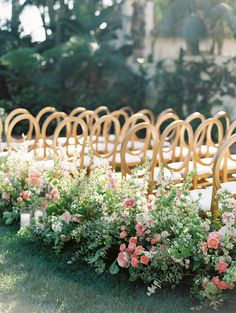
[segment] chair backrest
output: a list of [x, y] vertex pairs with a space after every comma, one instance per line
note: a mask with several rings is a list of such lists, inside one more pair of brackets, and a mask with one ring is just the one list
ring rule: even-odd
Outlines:
[[[138, 157], [139, 162], [134, 165], [139, 165], [145, 162], [146, 154], [147, 150], [150, 146], [151, 141], [153, 141], [152, 156], [148, 167], [144, 170], [150, 172], [150, 179], [151, 179], [150, 183], [153, 184], [153, 173], [156, 163], [156, 158], [158, 150], [158, 143], [159, 143], [156, 131], [154, 126], [149, 123], [151, 122], [144, 122], [135, 125], [128, 131], [122, 143], [121, 152], [121, 166], [122, 176], [125, 177], [126, 175], [131, 173], [133, 168], [133, 164], [128, 159], [129, 156], [133, 156]], [[133, 138], [139, 138], [139, 132], [142, 138], [144, 134], [144, 145], [138, 149], [134, 149], [130, 144]], [[143, 171], [140, 176], [144, 175]], [[145, 132], [145, 134], [142, 133]]]
[[97, 107], [94, 111], [94, 114], [97, 115], [98, 118], [104, 115], [108, 115], [110, 112], [109, 108], [106, 106], [101, 106]]
[[[20, 114], [15, 117], [10, 123], [7, 129], [6, 138], [9, 149], [13, 151], [17, 151], [22, 150], [22, 144], [24, 141], [27, 145], [28, 151], [31, 151], [36, 149], [39, 140], [40, 134], [40, 129], [37, 121], [35, 117], [34, 117], [30, 114]], [[31, 134], [35, 137], [31, 138], [22, 138], [16, 137], [18, 138], [13, 138], [13, 131], [17, 124], [21, 122], [26, 122], [24, 121], [28, 122], [30, 129], [32, 126], [32, 130]]]
[[216, 118], [220, 120], [221, 121], [225, 131], [223, 132], [225, 133], [227, 132], [230, 126], [231, 120], [230, 122], [230, 117], [228, 113], [224, 111], [220, 111], [216, 113], [213, 117], [214, 118]]
[[118, 119], [120, 123], [121, 127], [125, 124], [129, 117], [128, 113], [125, 110], [121, 109], [119, 110], [117, 110], [111, 113], [111, 115]]
[[[7, 116], [5, 120], [4, 129], [5, 135], [7, 134], [9, 125], [15, 116], [23, 114], [30, 114], [30, 112], [26, 109], [22, 108], [18, 108], [10, 112]], [[32, 131], [33, 126], [31, 125], [29, 129], [29, 137]]]
[[[106, 115], [98, 119], [91, 129], [90, 136], [90, 148], [93, 156], [103, 159], [107, 159], [114, 169], [116, 166], [115, 161], [117, 149], [117, 146], [119, 142], [120, 134], [120, 124], [117, 118], [110, 114], [111, 115]], [[104, 138], [101, 143], [100, 138]]]
[[77, 107], [71, 111], [69, 115], [70, 117], [75, 116], [79, 116], [82, 112], [86, 111], [86, 108], [82, 107]]
[[133, 115], [134, 113], [133, 109], [131, 107], [127, 106], [125, 107], [121, 107], [123, 108], [119, 109], [125, 111], [128, 115], [129, 116]]
[[[218, 217], [218, 202], [216, 197], [217, 193], [221, 186], [221, 179], [222, 171], [227, 171], [227, 160], [229, 156], [229, 151], [232, 146], [236, 144], [236, 134], [234, 134], [223, 141], [216, 154], [214, 159], [213, 172], [213, 183], [212, 198], [211, 203], [212, 221], [215, 223]], [[236, 195], [236, 191], [235, 189], [235, 193]], [[223, 169], [222, 167], [223, 164]]]
[[[155, 126], [157, 133], [157, 134], [160, 139], [161, 133], [162, 135], [163, 129], [161, 128], [166, 128], [168, 125], [174, 121], [178, 121], [179, 120], [179, 116], [174, 112], [169, 112], [166, 110], [165, 114], [163, 111], [158, 117]], [[173, 136], [173, 134], [170, 135]]]
[[[198, 112], [195, 112], [186, 117], [185, 122], [186, 122], [191, 125], [194, 133], [195, 131], [200, 124], [206, 120], [206, 117], [202, 114]], [[181, 146], [187, 146], [187, 143], [185, 142], [185, 138], [182, 133], [181, 136], [181, 140], [182, 138]], [[204, 134], [201, 135], [204, 137]]]
[[[45, 158], [47, 154], [47, 150], [49, 149], [53, 150], [52, 140], [54, 132], [58, 124], [58, 120], [60, 121], [67, 118], [68, 117], [66, 113], [62, 112], [57, 112], [53, 113], [47, 117], [42, 126], [41, 132], [41, 136], [43, 152], [42, 158]], [[53, 133], [49, 135], [47, 131], [51, 128], [53, 127]], [[56, 120], [56, 125], [54, 125], [54, 124]]]
[[[158, 153], [159, 157], [159, 161], [161, 165], [171, 171], [180, 173], [185, 178], [188, 172], [189, 162], [191, 161], [193, 148], [193, 137], [194, 137], [192, 128], [188, 122], [181, 120], [177, 120], [168, 125], [161, 135], [160, 140]], [[171, 161], [175, 160], [177, 151], [178, 153], [178, 157], [179, 161], [176, 163], [171, 163]], [[186, 145], [182, 146], [182, 141], [184, 136]], [[166, 142], [169, 142], [169, 145], [166, 145]], [[175, 135], [174, 137], [172, 136], [173, 132]]]
[[[193, 158], [195, 162], [205, 166], [212, 166], [213, 162], [213, 156], [216, 152], [223, 139], [223, 127], [221, 123], [218, 119], [214, 118], [209, 118], [200, 124], [196, 131], [194, 136], [193, 147]], [[215, 153], [211, 151], [213, 151], [214, 149]], [[208, 159], [209, 160], [204, 160], [204, 159]]]
[[[83, 168], [84, 163], [85, 149], [87, 145], [88, 129], [86, 123], [79, 117], [72, 116], [67, 118], [60, 122], [56, 128], [53, 137], [53, 144], [52, 142], [54, 153], [57, 154], [61, 152], [61, 148], [63, 153], [65, 153], [67, 157], [79, 158], [80, 164], [80, 168]], [[63, 141], [61, 139], [61, 134], [62, 132], [67, 134]], [[78, 129], [80, 131], [78, 134]]]
[[149, 119], [152, 125], [156, 124], [155, 123], [155, 117], [153, 113], [150, 109], [143, 109], [138, 112], [138, 113], [146, 115]]
[[[126, 123], [123, 125], [120, 136], [120, 142], [122, 142], [127, 134], [129, 130], [137, 124], [145, 122], [150, 123], [150, 122], [149, 118], [145, 115], [141, 113], [136, 113], [127, 119]], [[132, 140], [135, 141], [135, 136], [134, 137], [133, 135]], [[136, 140], [139, 140], [137, 137]]]
[[84, 120], [87, 125], [89, 133], [90, 133], [92, 128], [95, 123], [99, 118], [98, 117], [96, 113], [95, 115], [95, 112], [91, 110], [85, 110], [84, 112], [80, 113], [79, 117], [83, 120]]
[[39, 125], [41, 125], [43, 123], [42, 118], [45, 115], [51, 114], [57, 112], [56, 108], [52, 107], [44, 107], [44, 108], [40, 110], [36, 116], [36, 119]]

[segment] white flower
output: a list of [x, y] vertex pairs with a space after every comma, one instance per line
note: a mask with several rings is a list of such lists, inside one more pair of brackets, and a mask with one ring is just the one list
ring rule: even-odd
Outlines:
[[52, 224], [52, 229], [53, 231], [58, 233], [62, 231], [62, 223], [59, 221], [56, 222]]

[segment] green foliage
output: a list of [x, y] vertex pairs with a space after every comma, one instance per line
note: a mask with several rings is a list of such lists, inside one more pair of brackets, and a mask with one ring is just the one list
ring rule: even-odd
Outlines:
[[221, 105], [222, 103], [220, 96], [228, 94], [235, 98], [235, 92], [233, 86], [236, 82], [236, 78], [228, 65], [235, 60], [227, 60], [222, 66], [217, 65], [214, 60], [214, 58], [204, 58], [197, 60], [189, 60], [185, 58], [182, 52], [181, 52], [179, 57], [170, 68], [170, 65], [163, 61], [157, 62], [156, 73], [154, 80], [156, 85], [157, 101], [157, 113], [168, 107], [174, 108], [179, 115], [183, 117], [192, 113], [193, 112], [198, 111], [210, 117], [212, 107], [215, 105]]
[[[55, 106], [60, 110], [69, 111], [76, 106], [83, 106], [92, 109], [100, 105], [108, 105], [115, 109], [128, 105], [141, 107], [145, 97], [145, 77], [140, 73], [135, 73], [126, 63], [127, 54], [124, 48], [115, 49], [110, 42], [116, 39], [116, 30], [120, 27], [121, 23], [118, 12], [119, 7], [114, 0], [114, 6], [105, 7], [101, 1], [73, 1], [73, 9], [69, 8], [69, 4], [62, 1], [58, 10], [53, 6], [51, 1], [32, 1], [40, 10], [47, 39], [41, 43], [33, 43], [23, 37], [20, 27], [16, 33], [12, 31], [16, 22], [11, 20], [7, 30], [0, 30], [0, 38], [3, 37], [4, 43], [0, 52], [0, 97], [1, 105], [8, 111], [18, 107], [28, 108], [34, 114], [44, 106]], [[17, 13], [22, 8], [19, 3], [19, 8], [15, 8]], [[99, 28], [101, 24], [107, 25], [104, 29]]]

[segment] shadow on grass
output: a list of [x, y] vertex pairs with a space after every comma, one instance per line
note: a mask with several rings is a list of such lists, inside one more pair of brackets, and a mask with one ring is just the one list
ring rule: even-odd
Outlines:
[[[38, 245], [26, 243], [15, 235], [17, 230], [16, 228], [12, 228], [0, 227], [0, 313], [7, 313], [99, 313], [187, 313], [192, 312], [190, 308], [198, 304], [190, 299], [188, 292], [185, 288], [179, 288], [175, 291], [165, 290], [158, 291], [154, 296], [150, 297], [146, 296], [146, 287], [138, 283], [132, 284], [127, 282], [127, 276], [121, 274], [114, 276], [107, 274], [99, 275], [93, 272], [93, 270], [83, 264], [78, 264], [68, 265], [67, 262], [70, 256], [68, 252], [63, 253], [58, 256], [52, 251], [45, 249]], [[226, 306], [218, 311], [222, 313], [235, 313], [235, 303], [228, 303]]]

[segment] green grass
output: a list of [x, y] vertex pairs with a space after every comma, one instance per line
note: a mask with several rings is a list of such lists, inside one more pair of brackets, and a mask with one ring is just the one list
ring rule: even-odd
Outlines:
[[[77, 267], [66, 264], [67, 254], [56, 256], [52, 252], [41, 249], [36, 245], [27, 244], [15, 235], [17, 229], [0, 226], [0, 313], [95, 313], [189, 313], [196, 302], [190, 299], [186, 290], [180, 289], [174, 291], [164, 290], [160, 291], [155, 295], [151, 297], [147, 297], [145, 287], [138, 284], [134, 284], [128, 283], [126, 278], [122, 275], [112, 276], [107, 274], [100, 276], [94, 273], [89, 267], [82, 265]], [[235, 303], [230, 302], [218, 311], [221, 313], [236, 313]], [[208, 313], [205, 309], [204, 313]]]

